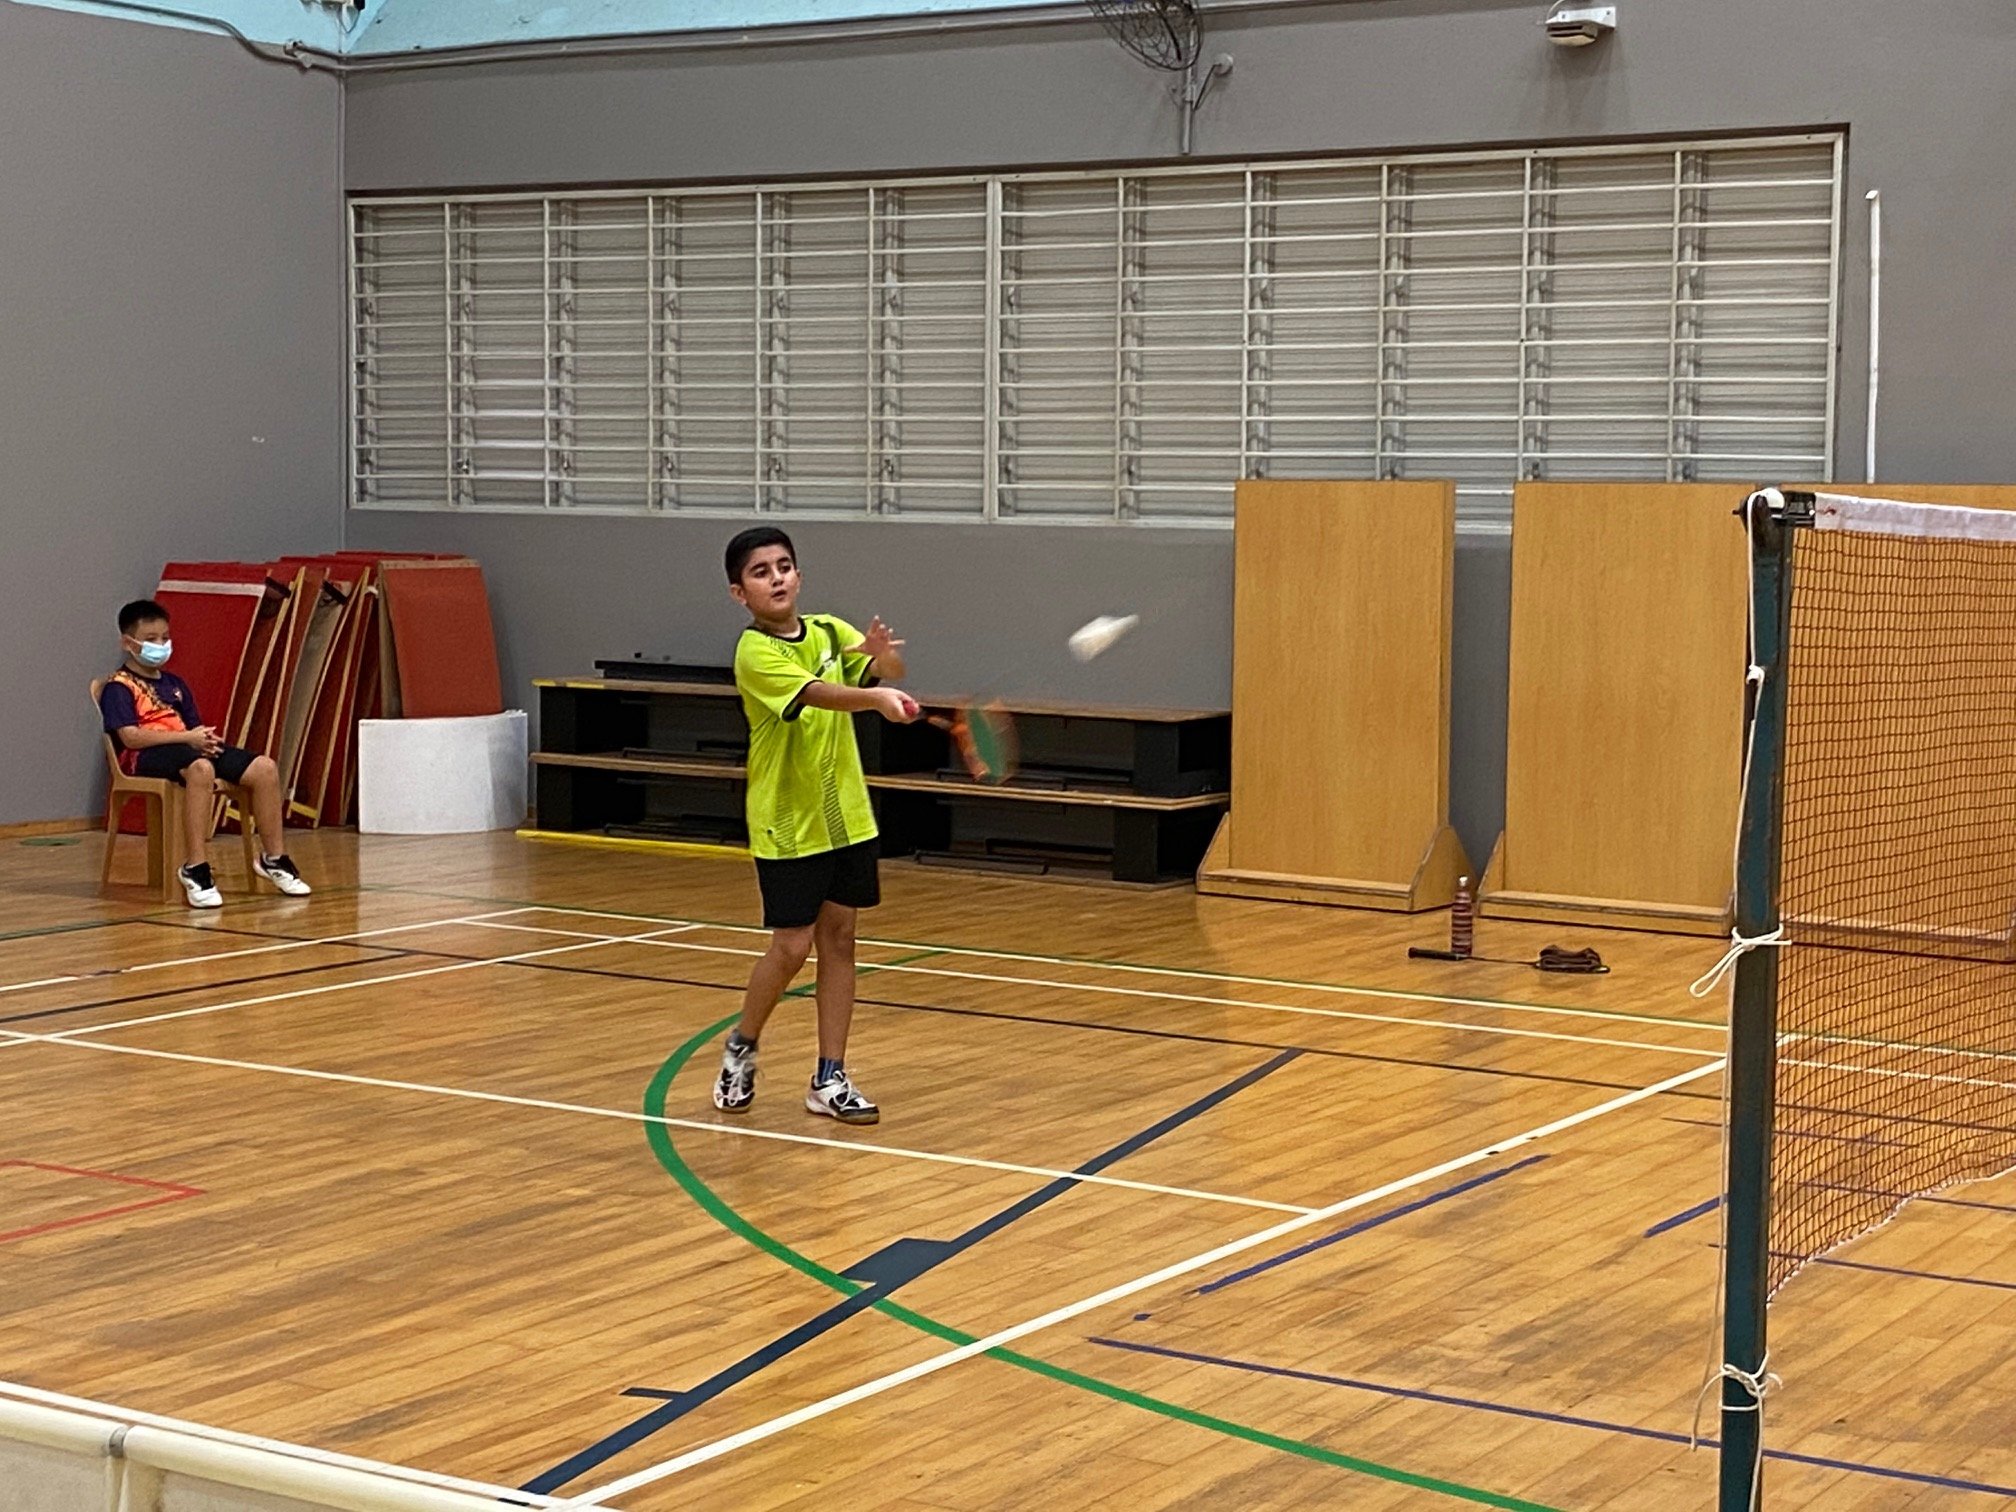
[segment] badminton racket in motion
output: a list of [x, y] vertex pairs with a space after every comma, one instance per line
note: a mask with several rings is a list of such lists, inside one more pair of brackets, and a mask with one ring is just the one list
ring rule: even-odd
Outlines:
[[[930, 715], [930, 723], [949, 734], [960, 762], [972, 779], [994, 786], [1013, 779], [1019, 766], [1019, 747], [1014, 720], [1005, 706], [996, 698], [976, 697], [962, 702], [950, 716]], [[1082, 664], [1097, 658], [1139, 624], [1138, 615], [1100, 615], [1079, 628], [1066, 642], [1072, 656]]]
[[954, 750], [969, 775], [977, 781], [996, 786], [1013, 778], [1019, 762], [1019, 746], [1012, 717], [997, 701], [973, 700], [956, 708], [950, 716], [930, 715], [929, 723], [950, 734]]

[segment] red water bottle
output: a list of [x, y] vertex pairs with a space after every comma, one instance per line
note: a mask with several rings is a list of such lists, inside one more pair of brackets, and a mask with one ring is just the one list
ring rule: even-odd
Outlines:
[[1452, 907], [1450, 954], [1459, 959], [1469, 959], [1473, 950], [1475, 914], [1475, 896], [1470, 879], [1466, 876], [1459, 878]]

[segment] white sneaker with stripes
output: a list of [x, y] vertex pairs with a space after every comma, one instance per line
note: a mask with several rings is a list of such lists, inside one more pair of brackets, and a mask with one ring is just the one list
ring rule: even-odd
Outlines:
[[843, 1070], [838, 1075], [823, 1083], [815, 1081], [808, 1088], [805, 1106], [809, 1112], [834, 1118], [840, 1122], [853, 1125], [870, 1125], [879, 1122], [879, 1107], [856, 1088]]

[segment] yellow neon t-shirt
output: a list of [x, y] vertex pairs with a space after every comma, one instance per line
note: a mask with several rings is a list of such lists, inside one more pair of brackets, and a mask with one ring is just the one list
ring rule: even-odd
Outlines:
[[815, 680], [858, 687], [869, 681], [870, 657], [850, 651], [861, 643], [861, 634], [841, 619], [825, 615], [800, 615], [800, 636], [789, 640], [750, 626], [740, 636], [734, 660], [735, 680], [750, 728], [746, 806], [751, 852], [760, 859], [787, 859], [819, 854], [872, 839], [878, 834], [849, 713], [804, 705], [804, 689]]

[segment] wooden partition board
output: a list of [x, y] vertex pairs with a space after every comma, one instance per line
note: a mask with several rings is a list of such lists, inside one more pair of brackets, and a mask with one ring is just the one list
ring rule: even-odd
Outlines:
[[1232, 806], [1197, 876], [1200, 892], [1406, 911], [1446, 906], [1468, 864], [1447, 818], [1454, 487], [1448, 482], [1250, 480], [1239, 483], [1236, 496]]
[[1744, 483], [1521, 483], [1515, 489], [1506, 821], [1479, 895], [1484, 916], [1710, 934], [1728, 929], [1739, 804], [1747, 622], [1747, 541], [1735, 513], [1749, 490]]
[[[1487, 917], [1717, 934], [1729, 928], [1734, 837], [1739, 815], [1748, 546], [1732, 516], [1750, 485], [1525, 483], [1515, 495], [1513, 614], [1506, 826], [1485, 873], [1479, 909]], [[2001, 485], [1788, 483], [1785, 487], [1976, 508], [2016, 508], [2016, 488]]]

